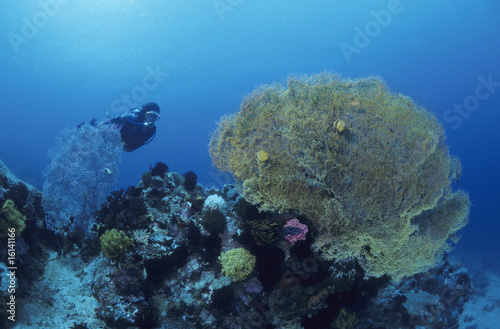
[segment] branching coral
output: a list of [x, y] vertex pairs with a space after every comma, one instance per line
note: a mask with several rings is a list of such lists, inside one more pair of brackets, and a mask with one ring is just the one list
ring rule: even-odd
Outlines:
[[[309, 217], [319, 233], [314, 243], [315, 248], [327, 259], [356, 257], [370, 276], [391, 275], [395, 280], [431, 268], [449, 246], [447, 242], [468, 221], [469, 199], [465, 193], [452, 191], [450, 179], [460, 172], [459, 161], [449, 155], [442, 127], [433, 115], [417, 105], [408, 97], [388, 91], [384, 83], [378, 78], [345, 80], [335, 75], [327, 73], [313, 76], [290, 77], [286, 86], [278, 84], [260, 87], [244, 100], [238, 113], [222, 118], [211, 138], [210, 151], [213, 162], [220, 170], [230, 172], [243, 184], [245, 198], [262, 209], [283, 212], [294, 209]], [[255, 154], [262, 150], [266, 151], [267, 161], [259, 161]]]

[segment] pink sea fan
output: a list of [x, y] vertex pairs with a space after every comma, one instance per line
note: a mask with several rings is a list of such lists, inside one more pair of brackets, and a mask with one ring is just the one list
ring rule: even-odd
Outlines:
[[283, 230], [285, 237], [285, 239], [293, 245], [295, 242], [306, 239], [306, 235], [308, 231], [308, 227], [304, 224], [299, 222], [298, 218], [294, 218], [292, 219], [287, 221], [285, 225]]

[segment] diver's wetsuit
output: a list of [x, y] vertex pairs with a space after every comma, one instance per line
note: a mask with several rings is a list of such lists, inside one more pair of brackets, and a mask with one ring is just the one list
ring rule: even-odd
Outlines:
[[144, 115], [140, 109], [132, 109], [127, 113], [110, 119], [109, 122], [114, 128], [120, 130], [122, 142], [124, 143], [123, 150], [127, 152], [130, 152], [152, 141], [156, 134], [156, 126], [152, 123], [144, 123]]

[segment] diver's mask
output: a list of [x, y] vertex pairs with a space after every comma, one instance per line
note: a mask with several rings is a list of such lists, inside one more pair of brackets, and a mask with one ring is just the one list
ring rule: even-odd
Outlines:
[[154, 111], [149, 111], [145, 113], [145, 124], [147, 125], [152, 124], [160, 119], [160, 114]]

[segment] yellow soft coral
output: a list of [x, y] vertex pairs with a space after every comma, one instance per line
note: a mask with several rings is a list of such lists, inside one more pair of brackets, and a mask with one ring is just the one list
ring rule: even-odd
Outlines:
[[8, 228], [15, 228], [16, 236], [20, 236], [22, 232], [26, 226], [25, 222], [27, 218], [17, 210], [14, 203], [11, 199], [7, 199], [3, 205], [0, 211], [0, 232], [7, 233]]
[[114, 229], [110, 230], [107, 230], [100, 238], [101, 249], [106, 257], [112, 260], [117, 260], [121, 259], [128, 249], [129, 247], [133, 246], [133, 240], [126, 235], [124, 231]]
[[251, 274], [255, 266], [256, 258], [247, 250], [243, 248], [235, 248], [223, 253], [218, 257], [222, 265], [222, 273], [227, 276], [231, 278], [233, 282], [243, 281]]

